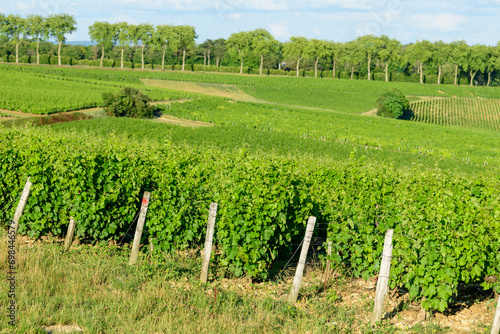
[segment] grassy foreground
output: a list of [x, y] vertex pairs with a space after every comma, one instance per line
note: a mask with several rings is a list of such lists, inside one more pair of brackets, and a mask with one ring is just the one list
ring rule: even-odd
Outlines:
[[[199, 252], [165, 254], [154, 259], [142, 254], [137, 266], [128, 266], [129, 247], [76, 245], [68, 252], [64, 252], [60, 241], [48, 238], [44, 241], [35, 241], [24, 238], [18, 242], [17, 275], [17, 318], [19, 322], [14, 328], [8, 325], [5, 313], [0, 324], [0, 333], [45, 333], [49, 332], [94, 333], [372, 333], [367, 323], [356, 317], [361, 310], [371, 309], [372, 303], [369, 299], [360, 304], [347, 307], [337, 305], [337, 291], [343, 289], [342, 280], [335, 282], [325, 292], [317, 293], [322, 285], [322, 271], [318, 268], [307, 272], [301, 298], [295, 307], [286, 303], [291, 271], [283, 278], [285, 285], [274, 282], [255, 283], [217, 278], [217, 268], [212, 268], [211, 282], [203, 286], [198, 280], [201, 264]], [[426, 327], [418, 325], [410, 330], [401, 331], [386, 323], [374, 333], [443, 333], [447, 331], [431, 324]], [[7, 248], [5, 233], [3, 230], [0, 245], [0, 264], [2, 272], [6, 272]], [[1, 293], [0, 300], [2, 305], [7, 305], [7, 293]], [[2, 279], [2, 291], [8, 291], [6, 281]]]

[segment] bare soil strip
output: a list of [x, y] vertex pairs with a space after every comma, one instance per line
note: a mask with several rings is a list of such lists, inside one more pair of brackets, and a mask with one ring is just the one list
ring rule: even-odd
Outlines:
[[183, 91], [219, 97], [230, 98], [237, 101], [261, 103], [269, 103], [266, 101], [260, 100], [245, 93], [235, 86], [231, 85], [198, 83], [190, 82], [184, 82], [164, 80], [141, 79], [141, 82], [150, 86], [181, 91]]
[[183, 119], [168, 115], [162, 115], [162, 116], [154, 120], [158, 122], [159, 122], [172, 124], [182, 126], [195, 128], [200, 127], [210, 127], [215, 126], [215, 124], [198, 121], [194, 121]]
[[[233, 99], [233, 100], [238, 101], [256, 103], [277, 105], [282, 106], [301, 109], [335, 112], [335, 110], [322, 108], [309, 107], [276, 103], [258, 99], [241, 91], [239, 88], [233, 85], [197, 83], [191, 82], [182, 82], [165, 80], [141, 79], [141, 82], [150, 86], [168, 89], [197, 93], [205, 95], [215, 96]], [[171, 102], [177, 102], [176, 100]]]

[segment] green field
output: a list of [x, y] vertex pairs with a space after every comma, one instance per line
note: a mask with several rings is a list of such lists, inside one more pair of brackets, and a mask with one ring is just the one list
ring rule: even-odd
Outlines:
[[500, 99], [472, 98], [460, 98], [454, 97], [452, 98], [444, 98], [432, 99], [414, 102], [410, 105], [414, 114], [412, 118], [413, 121], [435, 124], [446, 126], [457, 126], [467, 128], [479, 128], [500, 131]]
[[376, 107], [376, 101], [379, 96], [395, 88], [407, 95], [434, 97], [467, 97], [500, 98], [500, 91], [494, 87], [479, 87], [402, 83], [355, 80], [323, 80], [312, 78], [244, 76], [231, 74], [201, 73], [189, 73], [146, 71], [61, 68], [26, 66], [0, 65], [0, 73], [20, 72], [24, 74], [71, 80], [93, 80], [122, 85], [130, 85], [141, 84], [140, 79], [152, 79], [182, 82], [194, 82], [199, 83], [233, 85], [252, 96], [270, 102], [288, 105], [320, 108], [350, 113], [364, 113]]
[[[247, 277], [257, 280], [272, 279], [276, 264], [287, 259], [301, 240], [304, 226], [309, 216], [315, 216], [325, 229], [315, 232], [315, 237], [332, 240], [334, 251], [331, 259], [342, 272], [368, 279], [378, 272], [384, 234], [389, 227], [395, 230], [395, 248], [390, 287], [408, 291], [410, 300], [421, 303], [425, 309], [445, 311], [465, 287], [481, 286], [488, 290], [498, 285], [483, 282], [486, 276], [497, 275], [499, 264], [495, 250], [500, 249], [499, 147], [500, 133], [492, 121], [500, 91], [495, 88], [462, 87], [341, 80], [323, 80], [214, 74], [70, 69], [27, 66], [18, 67], [0, 66], [0, 74], [12, 81], [27, 82], [24, 86], [10, 85], [5, 98], [13, 105], [38, 104], [40, 110], [53, 112], [65, 108], [78, 109], [82, 104], [101, 105], [99, 93], [125, 86], [138, 87], [156, 99], [173, 100], [158, 107], [162, 114], [190, 124], [194, 121], [214, 126], [191, 128], [168, 124], [168, 117], [146, 120], [103, 118], [56, 124], [44, 127], [0, 127], [0, 209], [16, 198], [27, 176], [33, 176], [34, 188], [20, 226], [20, 233], [36, 238], [47, 235], [64, 236], [70, 215], [79, 221], [76, 236], [87, 243], [102, 243], [119, 240], [132, 222], [143, 190], [150, 189], [153, 194], [146, 223], [147, 237], [156, 255], [203, 246], [208, 205], [215, 200], [219, 205], [215, 240], [218, 251], [213, 263], [223, 272], [222, 277]], [[414, 121], [387, 119], [361, 114], [375, 107], [377, 97], [395, 87], [413, 97]], [[194, 83], [180, 91], [145, 85], [140, 78]], [[478, 101], [484, 116], [457, 125], [456, 119], [466, 119], [457, 111]], [[32, 99], [44, 85], [54, 92], [42, 100]], [[74, 92], [73, 98], [59, 102], [57, 92], [65, 89]], [[14, 212], [11, 208], [0, 216], [5, 223]]]

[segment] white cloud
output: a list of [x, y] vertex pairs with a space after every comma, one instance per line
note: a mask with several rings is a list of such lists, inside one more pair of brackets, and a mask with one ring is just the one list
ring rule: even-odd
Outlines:
[[445, 33], [457, 31], [462, 29], [462, 25], [468, 24], [468, 19], [461, 15], [449, 13], [442, 13], [444, 14], [430, 15], [423, 14], [421, 15], [415, 15], [411, 17], [410, 22], [415, 25], [422, 29], [432, 31], [438, 30]]
[[314, 27], [313, 32], [314, 37], [321, 37], [323, 35], [323, 31], [320, 30], [316, 28], [315, 29]]
[[313, 7], [319, 7], [338, 6], [342, 8], [351, 9], [358, 9], [367, 10], [372, 9], [376, 6], [376, 2], [368, 0], [312, 0], [309, 4]]
[[276, 38], [288, 38], [291, 36], [288, 30], [288, 26], [287, 23], [279, 22], [281, 23], [274, 23], [269, 25], [269, 29], [271, 34]]
[[233, 21], [240, 21], [242, 18], [242, 14], [240, 13], [230, 13], [229, 15], [228, 13], [228, 18]]
[[185, 11], [204, 11], [210, 9], [214, 9], [218, 11], [228, 12], [246, 9], [268, 11], [277, 11], [286, 10], [287, 6], [285, 0], [218, 0], [214, 1], [210, 0], [141, 0], [126, 0], [126, 3], [139, 6], [143, 9], [169, 9]]

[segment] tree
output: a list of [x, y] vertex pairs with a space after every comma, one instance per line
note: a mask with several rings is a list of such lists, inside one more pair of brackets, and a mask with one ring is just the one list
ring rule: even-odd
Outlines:
[[171, 25], [158, 25], [156, 28], [155, 39], [162, 47], [163, 52], [162, 57], [162, 70], [164, 70], [165, 58], [167, 48], [169, 47], [172, 49], [177, 50], [177, 45], [175, 44], [176, 40], [174, 31], [175, 27]]
[[36, 40], [37, 46], [36, 45], [37, 64], [39, 64], [39, 42], [40, 38], [48, 39], [49, 29], [46, 19], [39, 15], [31, 15], [27, 17], [27, 22], [28, 28], [27, 33], [29, 36], [33, 36]]
[[100, 63], [100, 67], [103, 68], [103, 62], [106, 49], [111, 49], [116, 42], [117, 38], [117, 33], [116, 26], [107, 22], [102, 22], [96, 21], [93, 25], [89, 27], [89, 36], [92, 42], [96, 42], [101, 45], [102, 51]]
[[270, 54], [277, 52], [279, 46], [279, 42], [265, 29], [257, 29], [248, 33], [250, 34], [251, 48], [253, 52], [260, 56], [260, 75], [262, 75], [263, 71], [264, 57]]
[[134, 37], [134, 42], [137, 43], [140, 39], [141, 43], [141, 55], [142, 69], [146, 68], [145, 67], [144, 62], [144, 51], [147, 45], [152, 43], [153, 41], [154, 28], [153, 25], [149, 24], [140, 24], [136, 26], [136, 28], [135, 33], [133, 39]]
[[438, 41], [433, 44], [433, 58], [434, 62], [438, 67], [438, 79], [437, 84], [439, 85], [441, 84], [442, 72], [442, 66], [446, 64], [449, 60], [450, 56], [450, 45], [442, 41]]
[[489, 52], [488, 47], [484, 45], [475, 45], [470, 47], [466, 60], [463, 66], [465, 71], [469, 71], [470, 79], [470, 86], [473, 86], [475, 77], [478, 72], [484, 72], [487, 68]]
[[368, 80], [371, 80], [371, 61], [377, 57], [382, 45], [381, 41], [379, 38], [372, 35], [359, 36], [361, 37], [356, 38], [356, 42], [359, 46], [360, 51], [364, 56], [364, 57], [367, 62], [368, 76]]
[[458, 86], [458, 68], [464, 64], [467, 58], [468, 50], [469, 47], [465, 41], [455, 41], [450, 44], [450, 53], [449, 62], [454, 65], [455, 71], [455, 77], [454, 84]]
[[329, 53], [328, 45], [326, 41], [315, 39], [311, 39], [309, 42], [307, 51], [308, 55], [310, 58], [315, 60], [315, 78], [319, 77], [318, 76], [318, 66], [319, 60], [327, 57]]
[[120, 46], [121, 48], [121, 68], [125, 67], [124, 66], [124, 54], [125, 46], [130, 45], [131, 42], [133, 38], [130, 33], [131, 33], [131, 26], [126, 22], [119, 22], [114, 25], [114, 29], [116, 30], [116, 40]]
[[204, 60], [204, 66], [208, 65], [207, 64], [207, 56], [208, 58], [208, 64], [210, 67], [210, 59], [214, 44], [213, 40], [209, 39], [207, 39], [207, 40], [199, 45], [200, 50], [203, 52]]
[[237, 55], [240, 60], [240, 74], [243, 74], [243, 70], [244, 60], [247, 55], [250, 54], [251, 50], [250, 46], [251, 40], [251, 35], [247, 32], [237, 32], [239, 33], [234, 33], [230, 35], [226, 42], [227, 49], [230, 54]]
[[104, 109], [109, 116], [120, 117], [145, 118], [152, 118], [154, 113], [155, 108], [149, 103], [151, 102], [150, 98], [138, 90], [130, 87], [125, 87], [116, 94], [108, 93], [102, 93]]
[[402, 53], [401, 44], [398, 40], [394, 39], [390, 39], [386, 35], [380, 37], [381, 43], [381, 48], [378, 53], [378, 57], [382, 62], [384, 66], [385, 74], [385, 81], [388, 82], [389, 80], [389, 75], [388, 73], [390, 64], [394, 62], [399, 62], [402, 58]]
[[409, 46], [407, 50], [408, 57], [410, 61], [417, 64], [420, 76], [420, 83], [422, 84], [424, 83], [423, 78], [423, 65], [428, 63], [432, 59], [433, 55], [433, 48], [432, 43], [426, 40], [418, 41], [414, 44]]
[[294, 59], [297, 63], [296, 68], [296, 72], [297, 78], [299, 75], [300, 65], [300, 61], [307, 56], [308, 46], [309, 42], [307, 38], [299, 36], [299, 37], [292, 36], [289, 42], [283, 45], [283, 52], [285, 57]]
[[490, 46], [489, 49], [489, 55], [488, 59], [487, 66], [488, 77], [487, 86], [490, 86], [491, 82], [491, 73], [500, 68], [500, 52], [499, 48], [500, 46], [500, 42], [494, 47]]
[[62, 43], [66, 41], [65, 34], [70, 34], [77, 30], [76, 26], [76, 22], [73, 16], [68, 14], [53, 14], [48, 17], [47, 21], [49, 28], [49, 35], [55, 38], [58, 42], [58, 61], [59, 67], [61, 64], [61, 49]]
[[395, 90], [381, 96], [377, 101], [378, 106], [377, 113], [378, 116], [386, 117], [391, 118], [396, 118], [400, 119], [405, 117], [408, 114], [410, 105], [408, 100], [402, 93], [397, 90]]
[[327, 42], [327, 51], [330, 55], [332, 61], [333, 69], [333, 79], [337, 78], [336, 77], [336, 70], [337, 64], [341, 58], [341, 55], [345, 52], [344, 49], [344, 44], [339, 42]]
[[186, 70], [185, 69], [185, 63], [186, 55], [187, 51], [192, 49], [196, 47], [195, 40], [198, 36], [196, 35], [195, 28], [191, 26], [185, 25], [181, 25], [179, 26], [175, 26], [174, 31], [174, 37], [175, 45], [177, 46], [178, 50], [182, 52], [183, 56], [182, 65], [182, 71]]
[[222, 38], [216, 40], [212, 43], [214, 43], [213, 47], [214, 51], [214, 55], [216, 56], [216, 66], [219, 67], [219, 64], [222, 59], [227, 51], [226, 42], [226, 40]]
[[355, 41], [351, 41], [346, 43], [345, 44], [345, 52], [342, 58], [345, 62], [349, 64], [349, 66], [351, 73], [351, 80], [355, 79], [354, 78], [354, 72], [355, 66], [359, 64], [364, 58], [364, 54], [363, 53], [361, 49], [360, 51], [359, 44]]
[[6, 18], [3, 14], [0, 23], [0, 33], [10, 39], [14, 39], [16, 43], [16, 63], [18, 63], [19, 53], [19, 42], [22, 36], [27, 33], [28, 29], [27, 20], [17, 15], [12, 15], [6, 16]]

